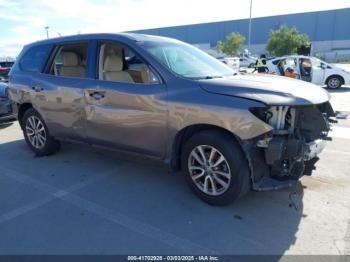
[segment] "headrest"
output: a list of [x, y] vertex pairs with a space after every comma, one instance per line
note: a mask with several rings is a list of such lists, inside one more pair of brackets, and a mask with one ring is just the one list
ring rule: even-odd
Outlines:
[[78, 57], [76, 53], [72, 52], [64, 52], [63, 55], [63, 66], [78, 66], [79, 64]]
[[121, 57], [116, 55], [107, 55], [104, 62], [104, 71], [113, 72], [118, 72], [123, 70], [123, 61]]

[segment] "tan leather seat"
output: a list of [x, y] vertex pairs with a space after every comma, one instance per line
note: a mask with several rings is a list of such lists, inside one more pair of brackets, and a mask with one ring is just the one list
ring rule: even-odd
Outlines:
[[116, 55], [107, 55], [104, 62], [103, 79], [106, 80], [112, 81], [129, 82], [134, 82], [132, 78], [128, 72], [124, 71], [123, 70], [123, 62], [121, 57]]
[[148, 84], [149, 82], [149, 71], [147, 66], [143, 66], [141, 69], [140, 73], [141, 73], [142, 84], [143, 83]]
[[85, 73], [85, 69], [84, 67], [80, 65], [78, 56], [76, 53], [72, 52], [64, 52], [63, 55], [63, 65], [60, 70], [60, 75], [63, 76], [80, 77], [84, 77]]

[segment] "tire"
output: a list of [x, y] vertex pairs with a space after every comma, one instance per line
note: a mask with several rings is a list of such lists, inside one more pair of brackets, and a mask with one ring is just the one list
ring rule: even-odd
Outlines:
[[343, 79], [341, 77], [337, 76], [331, 76], [327, 79], [326, 86], [327, 84], [327, 88], [332, 89], [336, 89], [340, 88], [343, 83]]
[[[47, 127], [43, 119], [37, 111], [33, 108], [29, 108], [29, 109], [25, 111], [21, 124], [26, 142], [32, 151], [38, 156], [46, 156], [51, 155], [59, 151], [60, 147], [60, 142], [56, 140], [51, 136]], [[33, 127], [36, 126], [36, 129]]]
[[[182, 151], [181, 158], [182, 173], [183, 173], [186, 181], [194, 193], [202, 200], [211, 205], [218, 206], [222, 206], [230, 204], [244, 195], [250, 190], [250, 174], [247, 161], [238, 142], [235, 141], [232, 135], [219, 131], [202, 131], [189, 139], [185, 144]], [[200, 156], [200, 147], [208, 160], [206, 169], [195, 159], [193, 152]], [[220, 155], [226, 159], [214, 168], [215, 164], [219, 162]], [[210, 157], [213, 147], [215, 152], [210, 162]], [[217, 178], [221, 179], [221, 183], [217, 183]], [[222, 180], [226, 186], [223, 187]], [[203, 157], [199, 159], [204, 160]], [[214, 182], [216, 185], [212, 186]], [[196, 168], [200, 166], [200, 169]], [[221, 172], [220, 174], [215, 172]]]

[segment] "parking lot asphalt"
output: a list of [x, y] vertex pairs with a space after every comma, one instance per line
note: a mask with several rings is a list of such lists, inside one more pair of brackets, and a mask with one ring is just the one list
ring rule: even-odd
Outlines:
[[[350, 254], [350, 114], [348, 119], [340, 120], [331, 133], [333, 139], [322, 154], [313, 175], [302, 178], [296, 189], [297, 195], [290, 195], [291, 189], [266, 192], [252, 192], [238, 202], [228, 207], [212, 207], [202, 202], [192, 194], [180, 174], [172, 174], [163, 164], [156, 161], [82, 145], [64, 144], [59, 154], [48, 157], [36, 158], [26, 145], [18, 124], [0, 125], [0, 254], [186, 254]], [[336, 110], [350, 113], [350, 87], [332, 91], [332, 104]]]

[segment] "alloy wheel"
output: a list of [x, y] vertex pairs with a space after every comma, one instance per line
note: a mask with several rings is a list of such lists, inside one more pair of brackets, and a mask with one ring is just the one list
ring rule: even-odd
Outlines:
[[46, 137], [46, 133], [44, 125], [40, 119], [35, 116], [31, 116], [27, 119], [25, 128], [27, 137], [32, 146], [36, 148], [37, 149], [41, 149], [45, 146], [47, 138]]
[[330, 88], [334, 89], [339, 87], [340, 85], [340, 80], [337, 78], [332, 78], [329, 80], [329, 84], [328, 84]]
[[212, 146], [206, 145], [197, 145], [191, 152], [188, 159], [188, 167], [189, 173], [195, 185], [205, 194], [213, 196], [217, 196], [222, 194], [227, 191], [230, 185], [231, 179], [231, 173], [230, 168], [226, 159], [222, 153], [217, 149]]

